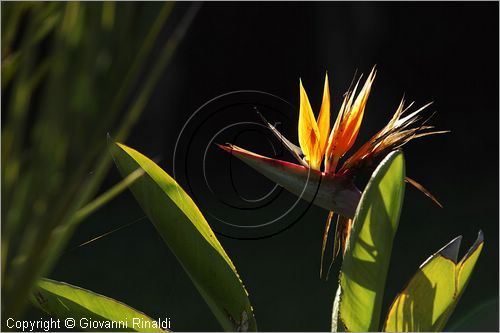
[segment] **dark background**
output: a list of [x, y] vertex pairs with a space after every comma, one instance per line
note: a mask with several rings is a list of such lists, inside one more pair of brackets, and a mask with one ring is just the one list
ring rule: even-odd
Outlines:
[[[457, 235], [464, 235], [462, 255], [474, 241], [480, 228], [485, 233], [485, 246], [469, 285], [450, 321], [449, 327], [477, 307], [489, 303], [489, 309], [471, 329], [497, 331], [498, 327], [498, 201], [498, 114], [498, 3], [339, 3], [205, 3], [180, 46], [142, 117], [126, 143], [157, 161], [167, 172], [172, 173], [172, 156], [178, 135], [187, 119], [205, 102], [223, 93], [244, 89], [255, 89], [280, 96], [296, 108], [282, 108], [282, 119], [269, 112], [270, 121], [283, 121], [283, 132], [297, 144], [296, 126], [298, 111], [298, 79], [302, 78], [314, 110], [318, 111], [325, 72], [329, 73], [332, 96], [332, 122], [355, 72], [368, 74], [374, 64], [378, 71], [356, 146], [366, 141], [388, 121], [403, 95], [418, 106], [434, 101], [427, 114], [437, 111], [431, 123], [452, 133], [417, 140], [404, 147], [408, 175], [424, 184], [445, 204], [442, 210], [414, 189], [407, 187], [401, 219], [394, 245], [384, 301], [383, 316], [394, 297], [425, 259]], [[51, 277], [116, 298], [154, 317], [171, 317], [172, 330], [220, 330], [217, 322], [181, 267], [147, 219], [79, 248], [78, 244], [144, 216], [128, 191], [99, 211], [78, 229]], [[259, 240], [237, 240], [220, 236], [221, 242], [237, 267], [249, 292], [260, 331], [326, 331], [330, 329], [331, 310], [339, 264], [333, 266], [333, 278], [326, 282], [318, 277], [321, 240], [327, 211], [312, 206], [293, 227], [273, 237]], [[233, 163], [239, 191], [252, 198], [269, 190], [271, 183], [248, 167]], [[210, 147], [208, 173], [217, 179], [227, 174], [227, 155]], [[248, 132], [239, 144], [256, 152], [269, 155], [269, 145], [259, 133]], [[195, 200], [205, 214], [224, 213], [214, 196], [203, 195]], [[242, 106], [229, 115], [226, 121], [258, 121], [256, 114]], [[258, 221], [266, 218], [270, 211], [254, 209], [239, 214]], [[173, 25], [190, 4], [181, 2], [174, 11]], [[102, 188], [106, 188], [121, 179], [114, 168]], [[212, 121], [206, 127], [214, 133], [222, 127], [223, 122]], [[194, 139], [203, 142], [212, 137], [207, 129]], [[193, 179], [191, 189], [202, 191], [203, 183]], [[188, 178], [182, 176], [179, 182], [185, 187]], [[185, 143], [181, 143], [179, 150], [186, 152]], [[189, 154], [200, 154], [200, 150], [192, 149]]]

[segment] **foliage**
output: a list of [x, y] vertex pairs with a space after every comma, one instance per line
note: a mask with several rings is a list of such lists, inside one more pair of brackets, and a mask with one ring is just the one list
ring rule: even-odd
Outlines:
[[389, 311], [384, 327], [384, 331], [442, 331], [465, 289], [483, 246], [483, 235], [480, 231], [476, 241], [465, 256], [459, 262], [457, 259], [460, 246], [461, 236], [457, 237], [425, 261], [401, 293], [395, 299]]
[[[111, 331], [164, 331], [158, 327], [158, 323], [149, 317], [138, 311], [118, 301], [72, 285], [48, 279], [41, 279], [38, 283], [35, 291], [32, 296], [32, 303], [52, 316], [59, 318], [72, 318], [77, 326], [81, 329], [88, 330]], [[92, 327], [89, 323], [90, 319], [95, 322], [99, 322], [100, 327]], [[120, 326], [113, 326], [112, 322], [122, 325]]]
[[[110, 166], [110, 159], [105, 147], [105, 134], [110, 131], [117, 138], [124, 139], [138, 118], [196, 11], [197, 6], [190, 9], [166, 40], [159, 40], [160, 33], [165, 26], [173, 7], [171, 2], [141, 6], [136, 3], [125, 3], [118, 6], [113, 2], [92, 3], [70, 2], [21, 2], [17, 3], [2, 3], [2, 174], [2, 317], [19, 317], [38, 278], [49, 272], [76, 226], [123, 187], [119, 186], [101, 198], [95, 198], [100, 185]], [[158, 40], [162, 43], [158, 56], [153, 58], [151, 52]], [[147, 78], [143, 84], [136, 85], [143, 72]], [[125, 52], [132, 49], [137, 52]]]
[[194, 202], [170, 176], [152, 161], [135, 150], [118, 143], [111, 146], [116, 165], [124, 177], [139, 167], [145, 171], [146, 175], [132, 185], [131, 189], [139, 203], [166, 243], [178, 259], [220, 323], [225, 330], [245, 329], [256, 330], [256, 323], [247, 293], [231, 260], [224, 250], [207, 222]]
[[[230, 331], [256, 331], [256, 323], [247, 293], [237, 272], [235, 267], [196, 205], [178, 184], [170, 176], [151, 160], [133, 149], [118, 143], [111, 143], [111, 152], [118, 168], [126, 179], [140, 170], [144, 176], [129, 185], [137, 200], [166, 243], [175, 255], [224, 329]], [[138, 318], [151, 319], [131, 308], [110, 298], [64, 283], [43, 279], [39, 283], [31, 302], [51, 315], [60, 318], [94, 318], [117, 322], [127, 319]], [[129, 323], [128, 328], [134, 327]]]
[[[404, 179], [404, 160], [401, 152], [393, 152], [382, 161], [373, 174], [363, 194], [354, 219], [353, 228], [344, 257], [340, 274], [340, 283], [335, 297], [332, 314], [332, 331], [375, 331], [380, 330], [381, 303], [383, 298], [387, 272], [393, 240], [398, 224], [403, 199]], [[442, 331], [463, 292], [483, 247], [483, 235], [480, 231], [478, 239], [461, 261], [457, 262], [458, 253], [461, 237], [456, 238], [422, 264], [407, 286], [394, 300], [383, 326], [386, 331]]]
[[[443, 329], [466, 286], [483, 246], [483, 237], [481, 231], [477, 240], [462, 260], [457, 261], [461, 237], [456, 238], [431, 257], [422, 265], [406, 287], [395, 299], [384, 322], [380, 326], [381, 307], [394, 237], [396, 233], [403, 200], [405, 171], [403, 153], [397, 151], [388, 155], [379, 165], [373, 174], [363, 194], [354, 219], [352, 231], [345, 252], [332, 314], [332, 331], [376, 331], [382, 327], [387, 331], [439, 331]], [[171, 177], [152, 161], [135, 150], [118, 143], [111, 143], [111, 151], [118, 169], [126, 178], [141, 169], [145, 175], [129, 185], [137, 200], [168, 246], [176, 256], [222, 326], [226, 330], [256, 330], [256, 323], [247, 293], [232, 263], [194, 202]], [[87, 293], [85, 301], [72, 297], [78, 314], [85, 305], [99, 303], [103, 296]], [[73, 312], [56, 311], [42, 307], [47, 312], [62, 318]], [[113, 318], [120, 319], [119, 313]]]
[[[138, 317], [151, 322], [151, 318], [113, 299], [64, 283], [40, 278], [49, 273], [76, 227], [89, 215], [129, 186], [143, 209], [187, 273], [223, 328], [227, 330], [256, 330], [257, 326], [248, 295], [234, 265], [194, 203], [171, 177], [139, 152], [120, 144], [111, 143], [116, 165], [125, 177], [122, 182], [98, 195], [100, 185], [111, 164], [104, 138], [109, 131], [117, 141], [123, 141], [139, 117], [199, 6], [193, 4], [166, 39], [161, 38], [173, 8], [172, 2], [140, 6], [135, 3], [124, 3], [117, 7], [115, 2], [92, 3], [70, 2], [20, 2], [2, 4], [2, 145], [2, 237], [1, 241], [2, 301], [2, 318], [20, 317], [28, 300], [51, 315], [59, 318], [91, 316], [95, 318], [118, 321], [124, 318]], [[476, 242], [461, 260], [457, 261], [460, 238], [456, 238], [425, 261], [392, 304], [384, 323], [380, 323], [381, 307], [392, 248], [403, 201], [405, 169], [402, 152], [393, 152], [384, 159], [372, 176], [362, 196], [354, 218], [353, 228], [344, 257], [332, 317], [332, 330], [442, 330], [464, 291], [483, 247], [483, 236], [481, 231]], [[152, 50], [161, 42], [157, 57], [153, 57]]]
[[[341, 289], [340, 300], [338, 304], [340, 311], [334, 313], [334, 320], [345, 329], [352, 331], [374, 331], [378, 329], [386, 277], [390, 259], [393, 239], [397, 229], [404, 193], [404, 160], [401, 152], [393, 152], [382, 161], [373, 174], [363, 194], [354, 219], [352, 231], [347, 246], [342, 265], [339, 288]], [[335, 318], [339, 314], [339, 319]]]

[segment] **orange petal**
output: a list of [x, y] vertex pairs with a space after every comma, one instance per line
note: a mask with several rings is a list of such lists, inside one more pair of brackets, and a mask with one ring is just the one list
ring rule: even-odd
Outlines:
[[320, 111], [317, 122], [319, 130], [320, 136], [319, 144], [319, 148], [321, 156], [323, 156], [325, 152], [328, 140], [330, 128], [330, 94], [328, 80], [328, 76], [326, 73], [325, 78], [323, 96], [322, 103]]
[[376, 73], [374, 67], [368, 77], [363, 87], [354, 101], [354, 97], [359, 81], [351, 92], [348, 92], [345, 97], [341, 108], [328, 142], [328, 145], [326, 150], [327, 164], [327, 172], [334, 172], [337, 162], [353, 145], [359, 132], [365, 108], [371, 89], [372, 84]]
[[376, 74], [375, 69], [372, 69], [372, 71], [368, 77], [362, 89], [358, 95], [353, 105], [348, 118], [346, 122], [346, 129], [345, 133], [347, 137], [347, 140], [344, 153], [348, 151], [352, 147], [359, 132], [359, 130], [362, 120], [364, 114], [364, 110], [371, 90], [372, 84]]
[[322, 156], [319, 156], [319, 147], [320, 133], [308, 98], [301, 81], [300, 82], [300, 103], [299, 120], [298, 133], [299, 143], [307, 161], [311, 167], [316, 170], [319, 170]]
[[360, 168], [371, 163], [374, 158], [389, 152], [402, 146], [412, 140], [424, 136], [445, 133], [448, 131], [434, 131], [432, 126], [424, 125], [429, 118], [417, 126], [416, 123], [421, 119], [420, 114], [429, 104], [427, 104], [408, 115], [404, 115], [411, 105], [405, 108], [403, 100], [399, 105], [394, 115], [385, 127], [377, 133], [363, 145], [350, 157], [343, 164], [338, 173], [343, 175], [351, 173]]

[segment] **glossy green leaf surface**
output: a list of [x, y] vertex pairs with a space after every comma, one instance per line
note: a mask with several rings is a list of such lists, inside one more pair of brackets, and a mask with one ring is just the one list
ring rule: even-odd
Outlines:
[[333, 304], [338, 304], [332, 314], [332, 331], [346, 330], [351, 331], [377, 331], [379, 327], [381, 308], [387, 274], [392, 248], [393, 239], [397, 229], [404, 193], [405, 164], [403, 155], [399, 150], [388, 155], [377, 167], [363, 193], [355, 215], [351, 234], [348, 240], [340, 274], [340, 289]]
[[476, 241], [461, 261], [457, 262], [458, 253], [462, 236], [457, 237], [425, 261], [420, 267], [407, 286], [396, 298], [390, 308], [384, 327], [384, 331], [442, 331], [461, 296], [470, 278], [471, 274], [483, 247], [483, 235], [481, 230]]
[[[60, 329], [66, 329], [73, 323], [75, 328], [90, 331], [164, 331], [157, 322], [144, 314], [118, 301], [82, 288], [61, 282], [47, 279], [40, 279], [31, 299], [33, 304], [50, 315], [61, 320]], [[65, 324], [63, 322], [67, 319], [71, 320]]]
[[165, 242], [177, 258], [212, 311], [224, 330], [256, 330], [256, 324], [251, 305], [246, 291], [232, 262], [215, 236], [209, 225], [196, 205], [186, 192], [168, 174], [152, 161], [137, 151], [119, 143], [112, 143], [112, 150], [113, 157], [118, 168], [124, 177], [139, 167], [145, 170], [145, 174], [130, 187], [136, 199]]

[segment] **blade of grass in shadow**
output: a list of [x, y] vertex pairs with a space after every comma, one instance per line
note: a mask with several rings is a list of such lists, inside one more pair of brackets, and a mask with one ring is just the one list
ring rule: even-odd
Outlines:
[[[74, 223], [75, 213], [91, 200], [97, 191], [102, 180], [110, 166], [110, 158], [108, 153], [97, 154], [98, 156], [82, 161], [71, 173], [71, 182], [65, 182], [65, 194], [60, 198], [64, 202], [58, 202], [57, 211], [51, 214], [50, 220], [36, 234], [22, 253], [15, 255], [24, 257], [22, 264], [11, 270], [9, 275], [12, 285], [5, 289], [5, 296], [8, 301], [8, 306], [4, 306], [6, 317], [18, 317], [22, 311], [31, 290], [41, 275], [52, 267], [54, 262], [58, 257], [78, 223]], [[118, 136], [122, 138], [126, 136], [139, 117], [151, 95], [157, 82], [163, 74], [178, 44], [182, 39], [199, 8], [200, 4], [194, 4], [187, 12], [175, 28], [172, 35], [167, 39], [159, 56], [148, 75], [147, 79], [126, 115], [123, 121], [118, 127]], [[40, 151], [40, 156], [47, 158], [45, 153], [54, 147], [46, 145]], [[8, 242], [2, 242], [2, 248], [6, 248]], [[92, 176], [88, 177], [88, 170], [93, 170]], [[62, 144], [65, 140], [57, 140]]]
[[[76, 286], [61, 282], [48, 279], [41, 279], [38, 283], [34, 293], [31, 298], [32, 304], [52, 316], [59, 319], [64, 320], [68, 318], [73, 318], [72, 322], [76, 327], [86, 331], [147, 331], [154, 332], [165, 331], [167, 327], [162, 328], [160, 323], [154, 320], [143, 313], [123, 303], [113, 299]], [[61, 329], [65, 326], [61, 324]]]
[[[1, 84], [2, 90], [6, 87], [23, 61], [22, 57], [29, 56], [29, 52], [25, 52], [27, 48], [32, 48], [50, 33], [52, 32], [59, 22], [60, 18], [57, 8], [61, 4], [54, 4], [44, 5], [34, 2], [26, 2], [19, 5], [12, 5], [6, 6], [2, 5], [2, 17], [4, 9], [7, 9], [7, 14], [5, 26], [2, 21], [2, 61], [1, 65], [2, 73], [2, 80]], [[26, 37], [23, 42], [22, 51], [12, 49], [13, 40], [19, 32], [19, 25], [23, 16], [27, 14], [32, 16], [32, 20], [37, 29], [28, 32]]]
[[363, 193], [355, 215], [351, 233], [344, 256], [340, 276], [339, 290], [335, 298], [334, 304], [338, 304], [332, 315], [332, 323], [338, 326], [332, 327], [333, 331], [347, 330], [352, 331], [378, 331], [383, 296], [392, 247], [393, 239], [397, 229], [403, 200], [405, 168], [404, 158], [401, 150], [391, 153], [382, 161], [374, 172]]
[[[119, 127], [115, 138], [122, 141], [128, 134], [130, 130], [137, 120], [145, 107], [147, 102], [152, 94], [155, 86], [163, 73], [173, 54], [178, 44], [182, 39], [200, 7], [200, 5], [193, 5], [186, 14], [173, 33], [165, 43], [157, 62], [150, 72], [146, 81], [137, 97], [125, 116]], [[99, 180], [92, 182], [82, 191], [77, 203], [81, 205], [91, 197], [95, 192], [100, 181], [110, 167], [109, 152], [103, 152], [97, 163], [94, 173], [94, 178]], [[126, 77], [136, 77], [137, 66], [134, 65], [130, 73]], [[118, 108], [123, 97], [121, 92], [119, 92], [115, 102]], [[158, 25], [151, 28], [155, 31], [152, 35], [157, 36]], [[164, 16], [168, 16], [168, 10], [162, 11]], [[151, 47], [148, 41], [144, 46]], [[145, 55], [138, 58], [144, 60]]]
[[74, 216], [73, 223], [77, 223], [82, 220], [107, 203], [131, 185], [144, 174], [143, 170], [139, 168], [130, 174], [117, 184], [105, 192], [77, 211]]
[[125, 101], [125, 99], [130, 90], [133, 83], [137, 81], [141, 70], [150, 54], [156, 40], [161, 30], [164, 26], [174, 7], [174, 2], [166, 2], [161, 9], [150, 30], [144, 40], [133, 61], [133, 63], [120, 85], [119, 89], [113, 99], [109, 110], [103, 123], [106, 124], [117, 114]]
[[247, 293], [231, 260], [224, 250], [202, 214], [190, 197], [184, 191], [168, 174], [152, 161], [135, 150], [118, 143], [113, 143], [111, 149], [114, 160], [120, 172], [125, 176], [139, 167], [143, 168], [146, 173], [130, 187], [136, 199], [148, 217], [187, 273], [223, 328], [230, 331], [235, 330], [256, 330], [256, 323]]

